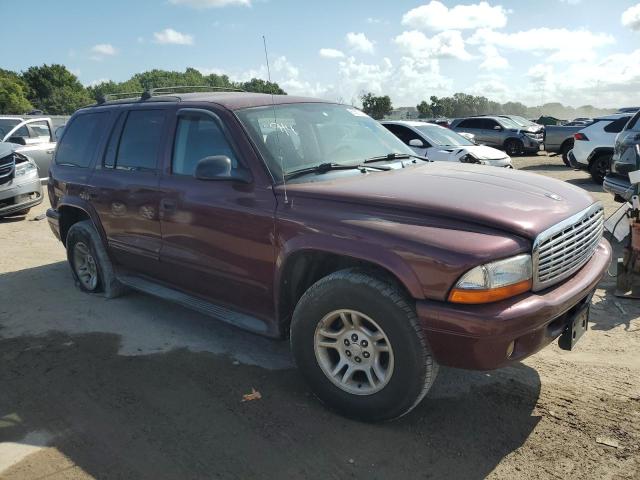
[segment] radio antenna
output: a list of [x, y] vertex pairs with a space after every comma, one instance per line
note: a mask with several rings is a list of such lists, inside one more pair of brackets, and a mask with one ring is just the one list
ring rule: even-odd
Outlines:
[[273, 84], [271, 83], [271, 79], [269, 61], [267, 48], [266, 37], [263, 35], [262, 37], [263, 41], [266, 64], [267, 67], [268, 79], [270, 86], [272, 105], [276, 135], [276, 142], [279, 152], [280, 163], [281, 169], [282, 179], [284, 194], [284, 203], [288, 204], [287, 188], [286, 183], [286, 177], [284, 165], [284, 158], [282, 154], [282, 149], [280, 145], [279, 136], [279, 126], [277, 121], [277, 117], [273, 89]]

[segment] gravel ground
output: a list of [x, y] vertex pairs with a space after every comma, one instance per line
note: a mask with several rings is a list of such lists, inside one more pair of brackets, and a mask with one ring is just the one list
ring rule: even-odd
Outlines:
[[[24, 218], [0, 220], [0, 411], [0, 479], [74, 479], [333, 478], [403, 478], [526, 479], [547, 478], [640, 479], [640, 302], [613, 297], [615, 278], [604, 278], [594, 297], [590, 329], [574, 352], [562, 352], [555, 344], [515, 366], [487, 373], [442, 369], [431, 392], [415, 411], [396, 422], [375, 425], [351, 421], [327, 411], [311, 396], [289, 358], [286, 343], [259, 338], [164, 301], [136, 293], [114, 300], [83, 294], [74, 287], [62, 247], [50, 233], [46, 221], [34, 219], [47, 208], [43, 204]], [[559, 157], [540, 155], [515, 159], [515, 167], [567, 181], [593, 192], [611, 214], [618, 206], [582, 173], [565, 168]], [[258, 401], [240, 401], [253, 387], [263, 395]]]

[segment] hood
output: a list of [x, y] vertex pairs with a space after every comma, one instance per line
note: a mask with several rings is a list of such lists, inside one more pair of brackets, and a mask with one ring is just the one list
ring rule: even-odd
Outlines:
[[[460, 220], [504, 230], [528, 238], [533, 239], [544, 230], [591, 205], [594, 201], [586, 191], [570, 184], [536, 174], [472, 164], [434, 162], [428, 164], [387, 171], [363, 174], [357, 171], [322, 181], [287, 184], [287, 191], [295, 206], [295, 197], [300, 196], [322, 200], [355, 203], [372, 207], [377, 206]], [[282, 194], [282, 185], [278, 185], [277, 191]]]
[[16, 144], [7, 142], [0, 142], [0, 158], [2, 158], [12, 153], [21, 146]]
[[474, 146], [465, 146], [464, 150], [480, 160], [495, 160], [507, 158], [507, 154], [504, 152], [488, 146], [480, 145]]

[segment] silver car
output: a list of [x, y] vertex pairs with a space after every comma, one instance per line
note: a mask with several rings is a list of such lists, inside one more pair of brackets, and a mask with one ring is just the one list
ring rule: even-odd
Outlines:
[[36, 164], [32, 159], [17, 151], [17, 145], [5, 142], [0, 144], [0, 218], [11, 215], [25, 215], [32, 207], [41, 203], [43, 199], [41, 182]]
[[482, 144], [497, 148], [504, 149], [508, 155], [512, 156], [527, 153], [534, 153], [544, 149], [543, 140], [544, 135], [542, 127], [523, 127], [507, 117], [493, 116], [479, 116], [454, 119], [451, 123], [450, 128], [459, 133], [463, 132], [475, 135], [476, 142]]
[[13, 145], [17, 152], [24, 154], [35, 162], [37, 166], [39, 177], [44, 183], [48, 176], [48, 171], [52, 160], [56, 145], [56, 137], [51, 119], [47, 117], [38, 117], [25, 119], [18, 117], [5, 116], [0, 118], [0, 143], [8, 143]]

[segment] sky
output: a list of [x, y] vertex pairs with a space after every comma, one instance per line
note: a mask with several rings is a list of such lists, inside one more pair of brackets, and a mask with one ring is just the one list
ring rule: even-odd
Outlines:
[[[266, 35], [272, 79], [290, 93], [355, 103], [363, 91], [389, 95], [395, 106], [413, 106], [432, 95], [443, 96], [459, 92], [481, 95], [497, 101], [519, 101], [531, 106], [555, 101], [574, 106], [620, 107], [640, 105], [640, 3], [636, 0], [511, 0], [474, 2], [387, 0], [306, 0], [113, 0], [105, 1], [56, 0], [55, 5], [45, 0], [30, 0], [28, 15], [16, 14], [4, 19], [0, 37], [3, 48], [0, 67], [20, 71], [34, 65], [64, 63], [86, 86], [105, 80], [123, 81], [138, 72], [156, 68], [182, 71], [191, 66], [205, 73], [223, 73], [238, 81], [253, 77], [268, 78], [261, 36]], [[10, 0], [0, 0], [4, 12], [10, 9]]]

